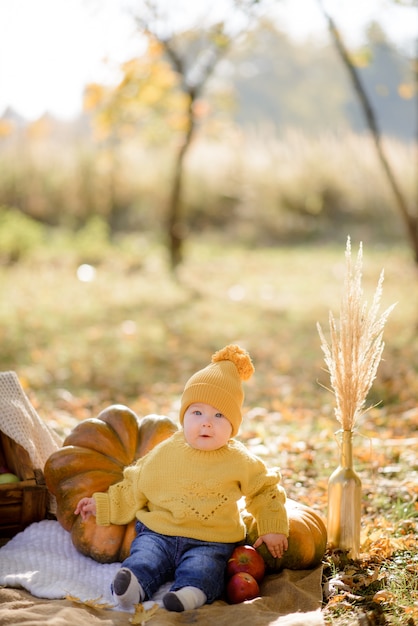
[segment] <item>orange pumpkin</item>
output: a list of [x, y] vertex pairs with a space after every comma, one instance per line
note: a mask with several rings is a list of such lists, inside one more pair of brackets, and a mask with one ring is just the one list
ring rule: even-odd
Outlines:
[[[319, 565], [324, 557], [327, 543], [327, 530], [322, 516], [312, 508], [288, 498], [285, 504], [289, 521], [288, 548], [281, 559], [274, 559], [264, 544], [257, 550], [262, 554], [268, 570], [277, 572], [285, 568], [295, 570], [310, 569]], [[247, 542], [251, 545], [257, 540], [257, 531], [255, 519], [246, 511], [242, 514], [247, 528]]]
[[102, 563], [121, 561], [128, 556], [131, 543], [135, 533], [135, 522], [124, 526], [114, 525], [98, 527], [93, 516], [83, 523], [81, 516], [75, 516], [74, 511], [79, 500], [83, 497], [90, 497], [94, 492], [107, 490], [110, 485], [123, 479], [123, 469], [143, 456], [156, 445], [170, 436], [177, 430], [176, 424], [166, 416], [150, 415], [140, 420], [128, 407], [121, 405], [112, 405], [100, 413], [97, 418], [88, 419], [78, 424], [64, 441], [63, 447], [49, 457], [44, 469], [45, 480], [49, 491], [56, 497], [57, 507], [57, 519], [65, 529], [71, 533], [73, 543], [80, 552]]

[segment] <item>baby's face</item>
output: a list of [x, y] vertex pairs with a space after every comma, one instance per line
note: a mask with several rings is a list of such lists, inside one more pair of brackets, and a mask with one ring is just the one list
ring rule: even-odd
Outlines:
[[228, 419], [216, 408], [204, 403], [194, 403], [187, 408], [184, 415], [183, 428], [185, 438], [188, 444], [194, 448], [205, 451], [211, 451], [219, 449], [227, 443], [232, 433], [232, 426]]

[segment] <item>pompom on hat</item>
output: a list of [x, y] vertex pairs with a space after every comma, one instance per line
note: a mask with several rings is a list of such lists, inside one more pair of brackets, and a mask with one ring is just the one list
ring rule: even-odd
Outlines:
[[241, 381], [249, 380], [254, 372], [254, 367], [249, 354], [237, 345], [228, 345], [213, 355], [211, 364], [194, 374], [187, 382], [182, 396], [179, 420], [183, 425], [184, 415], [187, 409], [191, 404], [199, 402], [209, 404], [222, 412], [232, 425], [232, 437], [237, 434], [242, 421], [242, 407], [244, 396]]

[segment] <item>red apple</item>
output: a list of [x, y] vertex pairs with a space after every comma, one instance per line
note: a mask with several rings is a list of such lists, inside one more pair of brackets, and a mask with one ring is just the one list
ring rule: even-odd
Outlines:
[[227, 598], [229, 603], [234, 604], [240, 603], [246, 600], [250, 600], [260, 595], [260, 592], [258, 583], [254, 577], [246, 572], [238, 572], [231, 577], [227, 582], [226, 591]]
[[226, 571], [228, 578], [239, 572], [245, 572], [253, 576], [257, 582], [261, 582], [264, 578], [266, 566], [263, 557], [252, 546], [247, 545], [237, 546], [234, 550], [227, 564], [227, 569]]

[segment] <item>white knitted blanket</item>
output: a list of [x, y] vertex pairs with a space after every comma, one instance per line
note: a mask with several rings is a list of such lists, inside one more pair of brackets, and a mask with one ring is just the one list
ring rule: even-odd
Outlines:
[[[121, 563], [102, 564], [78, 552], [72, 543], [70, 534], [56, 521], [44, 520], [33, 524], [17, 535], [0, 549], [0, 585], [11, 587], [22, 587], [38, 598], [57, 599], [73, 596], [83, 602], [94, 600], [101, 604], [115, 605], [110, 589], [110, 585], [117, 571], [121, 567]], [[166, 583], [155, 595], [150, 604], [158, 603], [162, 605], [162, 596], [170, 584]]]
[[34, 468], [43, 470], [47, 458], [62, 445], [61, 439], [39, 416], [26, 395], [15, 372], [0, 372], [0, 430], [24, 448], [28, 453]]
[[30, 526], [10, 540], [7, 544], [0, 549], [0, 585], [12, 587], [22, 587], [36, 597], [52, 599], [64, 598], [69, 594], [84, 601], [102, 597], [104, 602], [114, 604], [110, 591], [110, 584], [120, 565], [119, 563], [107, 564], [100, 564], [94, 560], [79, 553], [72, 544], [70, 534], [62, 528], [58, 521], [44, 520]]

